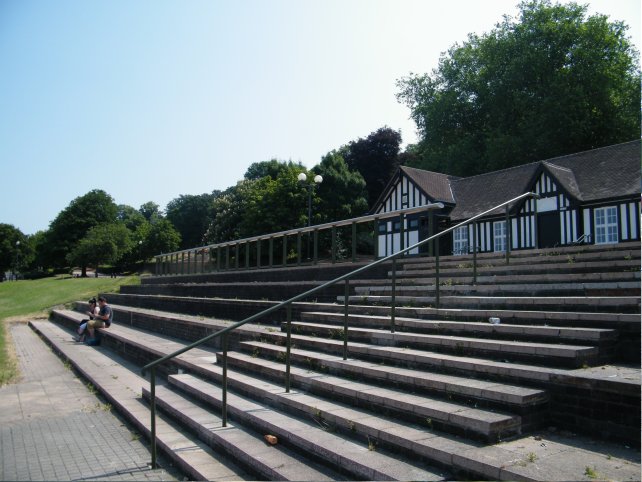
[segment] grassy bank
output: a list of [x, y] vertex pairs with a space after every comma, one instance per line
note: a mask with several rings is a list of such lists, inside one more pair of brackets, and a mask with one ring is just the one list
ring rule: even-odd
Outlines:
[[138, 276], [134, 276], [118, 278], [73, 278], [68, 275], [37, 280], [29, 280], [0, 283], [0, 386], [10, 382], [17, 376], [17, 367], [10, 341], [7, 326], [10, 321], [25, 322], [35, 318], [46, 318], [53, 307], [80, 300], [86, 300], [101, 293], [116, 292], [122, 284], [137, 284], [141, 281]]

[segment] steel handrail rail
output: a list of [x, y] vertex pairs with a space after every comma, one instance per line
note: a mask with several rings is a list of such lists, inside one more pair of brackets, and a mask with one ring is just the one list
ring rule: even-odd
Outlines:
[[[286, 391], [289, 391], [289, 364], [291, 304], [342, 281], [347, 281], [356, 275], [388, 261], [393, 261], [393, 274], [394, 272], [394, 261], [409, 251], [416, 249], [462, 226], [469, 224], [474, 221], [501, 208], [528, 197], [539, 198], [539, 194], [528, 192], [495, 206], [464, 221], [392, 254], [361, 267], [277, 304], [198, 340], [184, 347], [145, 365], [141, 370], [143, 376], [150, 369], [150, 399], [152, 419], [151, 427], [152, 431], [152, 467], [156, 466], [155, 439], [155, 372], [156, 366], [184, 353], [217, 337], [223, 337], [222, 347], [224, 355], [223, 370], [223, 380], [226, 376], [227, 333], [232, 331], [248, 323], [286, 307], [287, 311], [288, 333], [286, 379]], [[224, 388], [223, 397], [223, 427], [226, 423], [226, 394]], [[346, 282], [346, 289], [344, 302], [346, 309], [346, 320], [344, 325], [347, 329], [348, 287]], [[344, 333], [344, 359], [346, 358], [347, 338], [347, 333]], [[392, 328], [394, 332], [394, 298], [393, 301], [393, 316]]]
[[298, 234], [311, 233], [319, 230], [350, 225], [353, 223], [360, 223], [397, 217], [401, 215], [413, 214], [426, 211], [428, 209], [440, 209], [444, 207], [442, 202], [426, 204], [418, 207], [397, 210], [384, 213], [362, 216], [354, 218], [298, 228], [266, 234], [258, 235], [246, 238], [201, 246], [199, 247], [164, 253], [154, 257], [163, 257], [192, 252], [204, 249], [210, 249], [231, 246], [259, 241], [269, 240], [270, 238], [274, 238]]

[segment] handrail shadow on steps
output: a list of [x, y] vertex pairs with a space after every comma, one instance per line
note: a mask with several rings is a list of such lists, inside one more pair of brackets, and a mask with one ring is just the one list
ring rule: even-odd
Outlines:
[[[434, 242], [435, 264], [435, 307], [439, 309], [439, 239], [446, 234], [460, 227], [473, 223], [478, 219], [502, 207], [506, 207], [506, 264], [510, 261], [511, 232], [509, 220], [509, 205], [516, 202], [529, 197], [537, 199], [539, 194], [528, 192], [495, 206], [460, 223], [403, 249], [320, 285], [307, 291], [275, 305], [196, 341], [185, 347], [162, 357], [144, 366], [141, 371], [144, 376], [149, 369], [150, 375], [151, 445], [152, 459], [151, 464], [153, 469], [157, 468], [156, 439], [156, 423], [155, 419], [156, 407], [155, 391], [156, 381], [156, 366], [178, 356], [217, 337], [221, 337], [222, 361], [223, 368], [222, 381], [222, 423], [225, 428], [227, 424], [227, 365], [228, 333], [240, 327], [285, 307], [287, 332], [286, 339], [286, 360], [285, 386], [286, 392], [290, 392], [290, 365], [292, 304], [328, 287], [343, 281], [345, 282], [344, 301], [343, 350], [343, 359], [347, 360], [348, 346], [348, 317], [349, 295], [349, 280], [359, 274], [385, 262], [392, 261], [391, 278], [391, 332], [395, 332], [395, 299], [396, 277], [396, 260], [411, 250], [416, 249], [430, 242]], [[473, 283], [476, 282], [476, 267], [477, 242], [476, 229], [474, 229], [473, 253]], [[537, 223], [537, 203], [534, 203], [534, 222]], [[537, 228], [535, 224], [535, 246], [537, 246]]]

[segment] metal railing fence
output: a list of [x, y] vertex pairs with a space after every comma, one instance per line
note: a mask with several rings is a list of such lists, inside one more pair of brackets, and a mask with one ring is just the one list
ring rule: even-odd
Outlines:
[[[304, 255], [306, 251], [308, 263], [317, 264], [319, 259], [320, 236], [325, 232], [330, 235], [329, 249], [331, 262], [336, 263], [340, 257], [337, 232], [341, 228], [351, 227], [350, 238], [350, 259], [353, 263], [357, 259], [358, 225], [369, 223], [374, 223], [374, 259], [379, 258], [378, 247], [378, 221], [399, 218], [401, 233], [400, 240], [402, 250], [404, 246], [404, 218], [414, 214], [428, 213], [435, 209], [440, 209], [445, 206], [441, 203], [431, 203], [418, 207], [399, 210], [338, 221], [219, 243], [167, 253], [163, 253], [155, 257], [155, 274], [159, 276], [206, 273], [224, 270], [235, 270], [255, 268], [288, 267], [305, 263]], [[303, 241], [307, 235], [307, 244]], [[280, 263], [276, 262], [280, 256]]]
[[[157, 366], [174, 358], [217, 337], [221, 337], [222, 363], [222, 425], [227, 427], [227, 366], [228, 334], [239, 327], [286, 307], [286, 355], [285, 359], [286, 369], [284, 384], [286, 392], [290, 392], [290, 368], [292, 304], [310, 296], [328, 287], [344, 281], [343, 359], [346, 360], [348, 355], [349, 283], [350, 279], [383, 263], [392, 261], [391, 274], [391, 285], [392, 289], [391, 304], [391, 322], [390, 329], [394, 334], [395, 328], [395, 312], [396, 262], [399, 257], [412, 250], [432, 242], [435, 255], [435, 306], [439, 309], [439, 239], [445, 235], [460, 227], [473, 223], [478, 219], [505, 206], [507, 220], [509, 222], [509, 206], [528, 197], [539, 198], [537, 194], [528, 192], [514, 198], [476, 215], [469, 219], [394, 253], [313, 288], [209, 335], [146, 365], [142, 369], [142, 374], [150, 373], [151, 446], [152, 456], [152, 469], [157, 467], [155, 416], [156, 407], [155, 392]], [[507, 222], [506, 239], [506, 263], [510, 262], [511, 231]], [[473, 242], [473, 280], [476, 281], [476, 236]], [[535, 221], [538, 214], [535, 207]]]

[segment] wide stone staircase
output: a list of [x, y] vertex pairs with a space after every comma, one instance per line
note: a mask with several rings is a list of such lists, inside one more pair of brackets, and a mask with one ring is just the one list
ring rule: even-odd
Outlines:
[[[285, 390], [287, 329], [284, 309], [230, 332], [226, 362], [217, 338], [159, 366], [164, 379], [156, 388], [158, 446], [172, 462], [178, 464], [190, 478], [216, 480], [433, 480], [456, 479], [523, 480], [588, 480], [594, 478], [640, 480], [640, 243], [588, 246], [513, 252], [508, 264], [502, 254], [478, 254], [474, 280], [471, 255], [440, 257], [438, 302], [434, 258], [407, 257], [396, 262], [393, 318], [392, 266], [388, 262], [350, 282], [349, 311], [346, 319], [343, 283], [292, 305], [290, 391]], [[354, 269], [353, 264], [319, 265], [142, 278], [141, 286], [123, 287], [120, 293], [106, 295], [116, 315], [112, 328], [101, 330], [101, 346], [93, 349], [70, 341], [86, 304], [77, 302], [74, 310], [54, 309], [50, 322], [33, 322], [31, 326], [144, 433], [149, 434], [149, 382], [139, 374], [142, 366], [251, 315]], [[224, 396], [221, 385], [225, 371], [227, 378], [226, 409], [229, 422], [223, 427], [221, 409]], [[266, 443], [265, 434], [277, 437], [277, 444]]]

